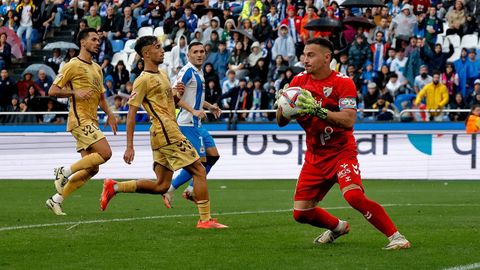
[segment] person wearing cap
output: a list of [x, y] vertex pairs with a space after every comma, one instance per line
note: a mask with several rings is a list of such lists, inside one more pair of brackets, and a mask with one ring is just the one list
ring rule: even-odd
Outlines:
[[[431, 110], [441, 110], [448, 104], [449, 100], [448, 90], [445, 85], [440, 82], [440, 74], [438, 71], [434, 71], [432, 78], [432, 82], [424, 86], [422, 90], [418, 93], [414, 103], [417, 107], [425, 96], [426, 105], [426, 109]], [[436, 112], [429, 112], [430, 121], [443, 121], [443, 115], [441, 111]]]
[[250, 67], [251, 67], [255, 66], [258, 60], [259, 59], [266, 56], [267, 55], [264, 55], [260, 47], [260, 45], [258, 41], [254, 41], [250, 48], [251, 50], [251, 52], [248, 57], [248, 62]]
[[476, 100], [476, 96], [480, 95], [480, 79], [476, 79], [474, 82], [474, 85], [472, 93], [469, 95], [468, 96], [466, 102], [471, 105], [475, 104], [477, 102]]
[[[358, 160], [357, 146], [353, 134], [353, 128], [357, 115], [357, 91], [354, 82], [348, 77], [330, 69], [330, 64], [334, 48], [333, 44], [329, 40], [321, 38], [315, 38], [307, 41], [304, 51], [305, 57], [305, 71], [294, 77], [289, 86], [302, 89], [297, 104], [300, 108], [296, 120], [306, 133], [307, 150], [305, 154], [305, 160], [298, 179], [294, 196], [293, 215], [295, 221], [319, 228], [326, 228], [324, 232], [314, 239], [314, 244], [324, 245], [332, 243], [338, 238], [349, 233], [350, 229], [349, 222], [334, 216], [319, 205], [334, 184], [338, 183], [343, 197], [349, 204], [353, 208], [363, 215], [367, 221], [384, 235], [388, 240], [388, 244], [383, 248], [387, 250], [405, 249], [410, 247], [410, 243], [398, 230], [382, 206], [366, 196], [361, 177]], [[290, 118], [284, 117], [281, 105], [276, 112], [277, 124], [281, 127], [285, 126], [290, 122]], [[280, 89], [276, 97], [277, 101], [284, 94]]]
[[303, 51], [304, 44], [301, 39], [302, 23], [302, 17], [298, 16], [297, 15], [295, 7], [291, 5], [287, 7], [287, 17], [280, 22], [280, 25], [287, 25], [289, 30], [288, 34], [289, 34], [293, 41], [295, 45], [296, 51], [295, 55], [298, 57]]
[[409, 4], [405, 4], [402, 8], [402, 12], [393, 18], [389, 28], [390, 32], [394, 31], [395, 37], [397, 40], [395, 44], [395, 48], [400, 48], [401, 42], [403, 40], [409, 40], [410, 37], [413, 36], [413, 31], [417, 24], [417, 18], [412, 13], [412, 8]]

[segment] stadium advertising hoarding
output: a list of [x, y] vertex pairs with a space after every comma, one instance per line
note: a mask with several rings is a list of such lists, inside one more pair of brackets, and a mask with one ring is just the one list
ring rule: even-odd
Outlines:
[[[458, 133], [439, 132], [406, 134], [383, 131], [363, 131], [355, 134], [357, 140], [362, 177], [366, 179], [464, 179], [479, 180], [479, 172], [478, 147], [477, 136]], [[221, 158], [209, 175], [209, 179], [296, 179], [303, 163], [305, 148], [305, 134], [300, 131], [250, 131], [246, 132], [236, 131], [217, 131], [213, 133]], [[69, 133], [44, 134], [40, 133], [22, 134], [3, 134], [0, 146], [0, 179], [51, 179], [53, 168], [60, 165], [71, 164], [80, 156], [74, 152], [75, 142]], [[106, 133], [114, 155], [107, 163], [101, 166], [100, 172], [96, 178], [110, 177], [123, 179], [132, 178], [154, 178], [148, 132], [136, 133], [136, 155], [133, 165], [127, 165], [122, 161], [125, 142], [125, 133], [115, 136]], [[30, 169], [25, 170], [26, 163]]]

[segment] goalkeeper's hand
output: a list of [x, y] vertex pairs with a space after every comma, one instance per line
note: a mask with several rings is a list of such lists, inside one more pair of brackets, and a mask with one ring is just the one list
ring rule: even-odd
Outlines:
[[322, 107], [320, 103], [315, 99], [309, 91], [303, 90], [302, 91], [302, 92], [298, 99], [299, 102], [297, 104], [300, 108], [301, 109], [297, 112], [300, 114], [304, 115], [306, 114], [319, 117], [321, 119], [326, 119], [327, 117], [328, 110]]

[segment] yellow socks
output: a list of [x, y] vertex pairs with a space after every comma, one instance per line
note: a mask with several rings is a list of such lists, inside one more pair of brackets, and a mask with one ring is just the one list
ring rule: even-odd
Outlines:
[[71, 173], [74, 173], [81, 170], [91, 168], [102, 164], [106, 162], [105, 161], [100, 154], [96, 153], [92, 153], [83, 157], [83, 158], [71, 165], [70, 170], [71, 168]]
[[210, 204], [209, 200], [203, 200], [201, 201], [197, 201], [197, 205], [199, 212], [201, 221], [207, 221], [211, 219], [210, 212]]
[[81, 170], [77, 172], [72, 176], [71, 177], [68, 182], [65, 186], [62, 194], [63, 198], [67, 198], [70, 194], [85, 184], [91, 177], [87, 170]]
[[137, 181], [133, 180], [129, 181], [119, 182], [117, 184], [118, 190], [116, 190], [116, 192], [123, 193], [132, 193], [136, 192], [137, 185]]

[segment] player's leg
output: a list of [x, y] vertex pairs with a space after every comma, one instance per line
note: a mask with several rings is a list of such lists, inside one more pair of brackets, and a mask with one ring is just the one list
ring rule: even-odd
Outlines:
[[410, 247], [410, 243], [398, 231], [396, 227], [382, 206], [365, 196], [360, 174], [358, 162], [354, 161], [344, 162], [338, 173], [338, 180], [343, 196], [350, 206], [351, 206], [362, 214], [366, 220], [386, 236], [388, 237], [391, 243], [395, 240], [391, 246], [387, 245], [386, 249], [398, 249]]
[[55, 169], [55, 186], [58, 193], [63, 194], [63, 188], [67, 182], [69, 177], [78, 171], [97, 167], [110, 159], [112, 154], [110, 146], [103, 134], [93, 123], [87, 125], [78, 127], [72, 130], [72, 135], [77, 139], [77, 151], [84, 151], [88, 150], [88, 154], [82, 155], [81, 159], [69, 166], [62, 166]]
[[[297, 183], [294, 200], [294, 208], [293, 215], [296, 222], [309, 224], [316, 227], [327, 228], [329, 232], [335, 232], [336, 234], [331, 237], [328, 237], [329, 241], [327, 242], [331, 242], [341, 235], [348, 233], [348, 223], [342, 221], [317, 205], [324, 197], [335, 183], [334, 181], [324, 180], [319, 180], [321, 172], [310, 163], [305, 163], [300, 174], [299, 179]], [[323, 243], [318, 240], [320, 238], [323, 240], [322, 234], [321, 236], [316, 238], [314, 242]], [[331, 240], [333, 236], [337, 236]]]
[[[202, 162], [206, 170], [206, 174], [208, 175], [208, 174], [217, 161], [219, 160], [220, 156], [216, 147], [211, 138], [211, 143], [204, 139], [204, 141], [207, 148], [206, 149], [206, 162]], [[182, 195], [185, 198], [191, 201], [194, 195], [193, 189], [194, 183], [193, 178], [189, 185], [185, 190]], [[209, 147], [207, 147], [208, 144]]]

